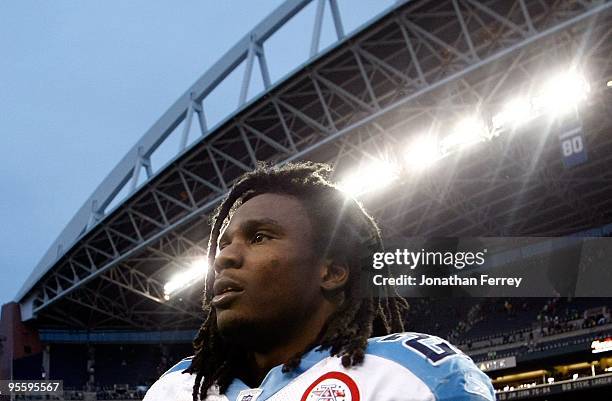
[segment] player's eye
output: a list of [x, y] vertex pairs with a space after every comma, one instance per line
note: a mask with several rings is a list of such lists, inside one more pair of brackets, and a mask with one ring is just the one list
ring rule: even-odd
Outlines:
[[269, 236], [264, 233], [258, 232], [259, 233], [255, 233], [252, 239], [252, 243], [258, 244], [256, 243], [261, 243], [270, 238]]

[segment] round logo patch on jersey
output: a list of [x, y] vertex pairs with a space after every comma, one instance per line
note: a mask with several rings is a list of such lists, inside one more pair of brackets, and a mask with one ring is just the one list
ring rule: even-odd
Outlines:
[[310, 385], [302, 396], [301, 401], [360, 401], [360, 396], [359, 391], [355, 382], [351, 377], [341, 372], [328, 372], [317, 379]]

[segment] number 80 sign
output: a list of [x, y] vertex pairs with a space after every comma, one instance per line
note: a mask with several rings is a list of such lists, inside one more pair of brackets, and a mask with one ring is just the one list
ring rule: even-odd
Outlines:
[[582, 130], [578, 129], [570, 132], [560, 138], [560, 143], [564, 166], [568, 168], [581, 164], [587, 161], [587, 154], [583, 136], [582, 134]]

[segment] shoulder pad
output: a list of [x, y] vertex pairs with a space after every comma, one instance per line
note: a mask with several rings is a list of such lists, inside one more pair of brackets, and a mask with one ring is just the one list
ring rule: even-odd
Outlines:
[[375, 355], [395, 362], [410, 370], [424, 382], [436, 396], [436, 400], [477, 401], [494, 400], [495, 396], [490, 380], [472, 361], [467, 355], [444, 339], [431, 335], [413, 332], [404, 332], [370, 339], [365, 354]]

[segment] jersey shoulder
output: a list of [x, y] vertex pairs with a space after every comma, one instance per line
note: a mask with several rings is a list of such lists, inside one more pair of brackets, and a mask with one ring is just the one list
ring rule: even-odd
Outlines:
[[495, 394], [489, 377], [480, 370], [467, 355], [444, 339], [431, 335], [413, 332], [405, 332], [369, 339], [366, 351], [366, 355], [372, 355], [389, 360], [398, 364], [409, 370], [428, 386], [438, 401], [454, 400], [459, 401], [495, 401]]
[[143, 401], [166, 401], [170, 399], [177, 401], [191, 401], [194, 381], [194, 375], [181, 373], [190, 366], [193, 357], [189, 357], [181, 360], [163, 374], [148, 390], [144, 397]]
[[193, 358], [193, 356], [189, 356], [189, 357], [184, 358], [169, 369], [160, 377], [160, 379], [169, 374], [175, 372], [181, 372], [188, 368], [190, 365]]

